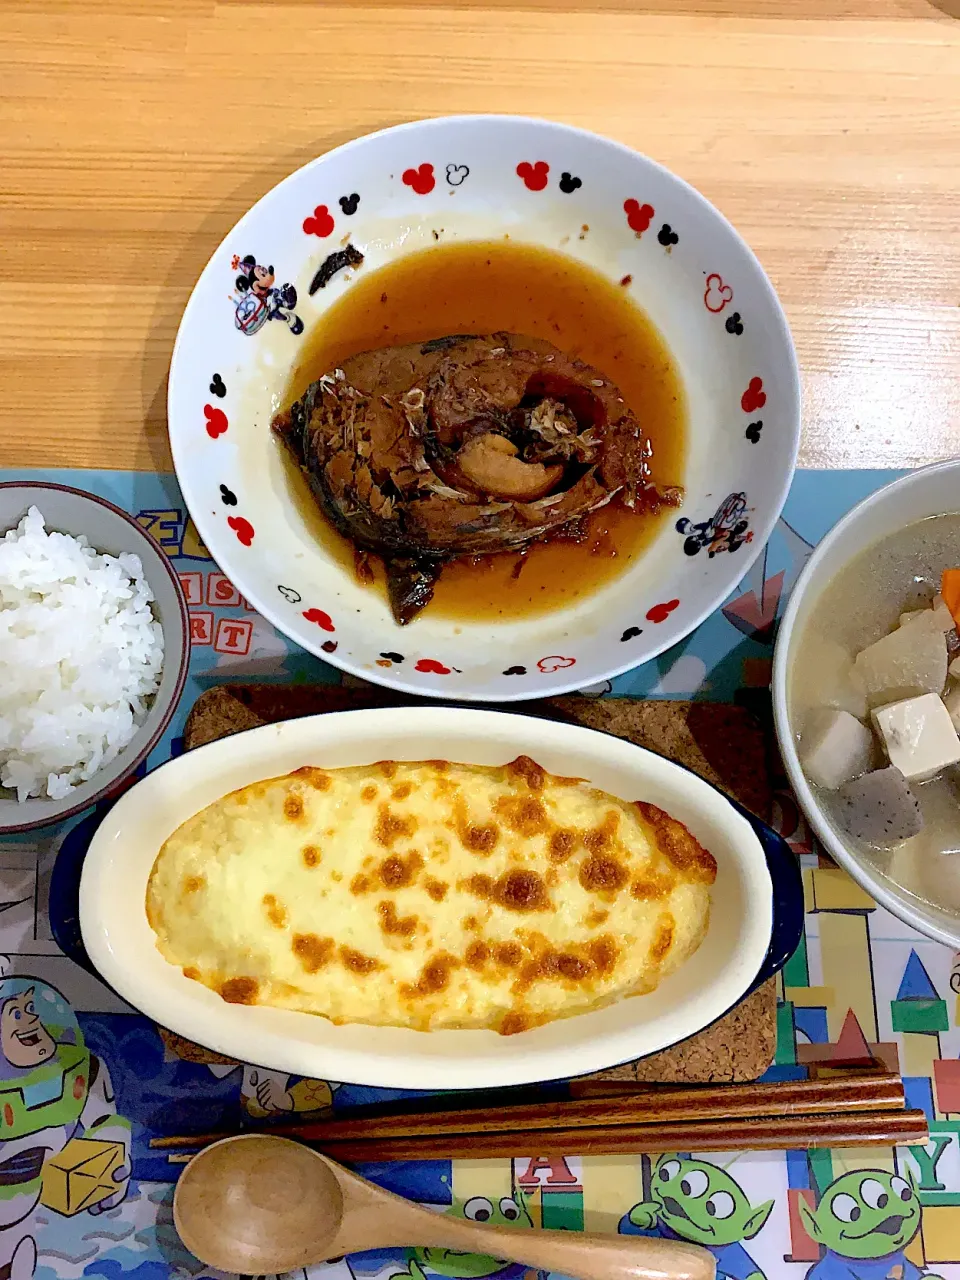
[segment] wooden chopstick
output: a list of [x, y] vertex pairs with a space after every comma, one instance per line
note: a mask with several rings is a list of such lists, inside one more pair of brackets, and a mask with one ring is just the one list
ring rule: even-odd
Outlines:
[[[628, 1126], [740, 1121], [753, 1117], [789, 1118], [794, 1115], [903, 1110], [905, 1103], [902, 1080], [894, 1073], [828, 1079], [712, 1086], [653, 1087], [637, 1093], [489, 1107], [430, 1110], [271, 1126], [270, 1132], [317, 1143], [437, 1138], [443, 1135], [473, 1135], [546, 1130], [619, 1129]], [[224, 1133], [151, 1138], [150, 1147], [187, 1149], [203, 1147]]]
[[885, 1110], [751, 1118], [737, 1122], [721, 1119], [612, 1127], [587, 1127], [534, 1131], [446, 1134], [426, 1133], [419, 1137], [387, 1137], [348, 1141], [315, 1140], [310, 1144], [337, 1161], [348, 1163], [411, 1160], [540, 1156], [641, 1154], [674, 1151], [781, 1150], [878, 1145], [925, 1145], [929, 1139], [926, 1115], [920, 1110]]

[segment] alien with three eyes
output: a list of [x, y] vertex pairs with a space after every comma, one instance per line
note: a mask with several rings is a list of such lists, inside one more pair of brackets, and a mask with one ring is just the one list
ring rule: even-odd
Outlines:
[[764, 1273], [744, 1247], [742, 1241], [757, 1236], [775, 1205], [771, 1200], [754, 1209], [736, 1181], [724, 1170], [705, 1161], [670, 1154], [660, 1156], [654, 1166], [650, 1189], [651, 1199], [634, 1206], [619, 1222], [620, 1234], [638, 1234], [690, 1241], [705, 1247], [715, 1256], [717, 1280], [766, 1280]]

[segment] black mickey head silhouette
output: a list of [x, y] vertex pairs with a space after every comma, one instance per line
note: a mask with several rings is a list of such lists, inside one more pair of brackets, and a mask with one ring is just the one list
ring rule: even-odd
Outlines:
[[360, 200], [359, 194], [353, 193], [349, 195], [340, 197], [338, 202], [343, 212], [346, 216], [351, 216], [356, 213]]
[[621, 636], [621, 642], [625, 642], [642, 634], [642, 628], [635, 626], [631, 626], [624, 631]]
[[226, 505], [233, 507], [237, 505], [238, 500], [235, 494], [224, 484], [220, 484], [219, 488], [222, 502]]
[[559, 181], [559, 187], [562, 192], [569, 195], [582, 186], [582, 182], [580, 178], [567, 172], [563, 172]]
[[664, 223], [658, 233], [658, 242], [667, 249], [679, 242], [679, 236], [668, 223]]
[[516, 665], [505, 670], [503, 674], [507, 676], [514, 675], [526, 675], [526, 669], [524, 666]]
[[726, 331], [732, 335], [739, 336], [743, 334], [744, 328], [739, 311], [734, 313], [728, 317], [725, 323]]
[[380, 657], [395, 663], [402, 663], [404, 660], [404, 655], [390, 651], [380, 652]]
[[763, 427], [763, 420], [758, 420], [749, 424], [745, 431], [745, 436], [750, 442], [754, 444], [759, 442], [761, 431]]
[[278, 591], [289, 603], [296, 604], [302, 602], [302, 596], [295, 590], [287, 586], [282, 585], [278, 585]]
[[211, 393], [222, 399], [226, 394], [226, 387], [219, 373], [214, 373], [209, 388]]

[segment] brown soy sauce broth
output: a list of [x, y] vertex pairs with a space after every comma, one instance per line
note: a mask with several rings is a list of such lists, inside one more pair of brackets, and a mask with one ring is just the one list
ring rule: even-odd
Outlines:
[[[939, 589], [942, 570], [960, 565], [960, 514], [947, 514], [925, 519], [891, 533], [844, 565], [810, 606], [793, 645], [794, 656], [788, 689], [791, 721], [801, 736], [808, 717], [827, 700], [847, 697], [845, 657], [854, 655], [895, 628], [903, 611], [928, 606]], [[930, 781], [911, 784], [920, 802], [925, 827], [916, 836], [889, 850], [850, 840], [857, 853], [898, 887], [935, 906], [960, 914], [960, 766], [950, 767]], [[832, 806], [830, 793], [814, 787], [828, 812]]]
[[[289, 405], [314, 380], [357, 353], [377, 347], [423, 341], [451, 333], [486, 333], [503, 330], [541, 337], [603, 371], [616, 384], [652, 439], [652, 479], [664, 485], [683, 483], [687, 433], [686, 401], [677, 365], [655, 325], [630, 296], [629, 284], [619, 285], [565, 254], [505, 240], [449, 243], [415, 252], [373, 272], [360, 267], [342, 296], [321, 317], [306, 336], [283, 402]], [[446, 564], [425, 615], [462, 621], [519, 620], [573, 605], [619, 576], [644, 552], [673, 511], [636, 515], [615, 500], [589, 518], [587, 535], [582, 541], [558, 540], [532, 545], [523, 557], [511, 551]], [[333, 528], [317, 507], [306, 482], [281, 449], [297, 508], [327, 552], [352, 573], [354, 561], [353, 545]], [[387, 594], [382, 567], [374, 560], [375, 589]]]

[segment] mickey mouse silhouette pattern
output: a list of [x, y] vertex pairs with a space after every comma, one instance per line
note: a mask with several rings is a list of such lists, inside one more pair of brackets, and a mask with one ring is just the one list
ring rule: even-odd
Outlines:
[[294, 337], [303, 333], [304, 323], [294, 310], [298, 301], [297, 289], [288, 282], [278, 286], [273, 265], [260, 265], [252, 254], [241, 258], [235, 255], [232, 260], [232, 269], [238, 272], [235, 282], [237, 298], [235, 305], [235, 323], [237, 328], [249, 336], [255, 334], [270, 320], [285, 321]]

